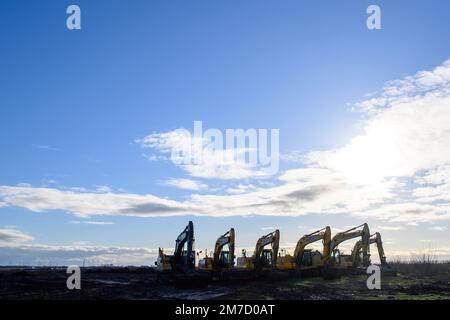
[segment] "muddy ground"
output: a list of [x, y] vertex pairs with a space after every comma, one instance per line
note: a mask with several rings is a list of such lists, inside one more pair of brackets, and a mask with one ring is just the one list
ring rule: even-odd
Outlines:
[[177, 289], [161, 280], [155, 270], [151, 268], [86, 268], [82, 270], [81, 281], [81, 290], [67, 290], [66, 281], [68, 276], [63, 268], [0, 268], [0, 299], [61, 299], [65, 300], [94, 299], [210, 299], [304, 299], [308, 300], [333, 299], [450, 299], [450, 264], [445, 267], [424, 272], [416, 272], [417, 268], [400, 268], [396, 276], [383, 275], [381, 280], [382, 290], [368, 290], [366, 286], [367, 275], [341, 276], [332, 280], [325, 280], [321, 277], [297, 278], [289, 278], [274, 280], [264, 280], [242, 281], [234, 284], [210, 283], [207, 288], [197, 289]]

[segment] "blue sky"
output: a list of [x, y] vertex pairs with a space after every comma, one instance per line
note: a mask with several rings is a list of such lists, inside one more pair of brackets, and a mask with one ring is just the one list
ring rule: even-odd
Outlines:
[[[68, 1], [2, 1], [0, 5], [1, 68], [0, 77], [0, 187], [0, 226], [5, 238], [0, 251], [0, 263], [36, 263], [51, 260], [67, 264], [67, 251], [71, 246], [92, 254], [92, 262], [135, 263], [104, 255], [103, 248], [147, 248], [142, 259], [134, 257], [138, 263], [150, 263], [157, 246], [172, 248], [176, 237], [190, 218], [195, 222], [197, 249], [212, 248], [216, 238], [232, 225], [236, 228], [238, 247], [252, 247], [259, 236], [270, 231], [271, 226], [281, 228], [282, 244], [288, 247], [309, 230], [327, 225], [337, 230], [366, 221], [386, 237], [387, 256], [436, 248], [439, 255], [450, 255], [449, 220], [447, 189], [450, 158], [444, 149], [437, 161], [429, 151], [429, 158], [413, 162], [410, 155], [423, 155], [428, 139], [400, 152], [401, 161], [373, 168], [393, 156], [383, 147], [380, 160], [358, 169], [375, 172], [383, 171], [375, 184], [371, 181], [366, 193], [354, 193], [347, 179], [344, 188], [345, 204], [332, 200], [339, 195], [324, 192], [325, 199], [282, 213], [268, 203], [263, 209], [264, 217], [229, 203], [254, 200], [252, 191], [242, 193], [243, 200], [226, 191], [241, 185], [282, 199], [281, 189], [295, 190], [296, 169], [324, 168], [325, 172], [301, 172], [308, 185], [297, 184], [299, 189], [326, 185], [337, 171], [352, 176], [345, 167], [336, 168], [326, 151], [343, 150], [344, 157], [360, 159], [365, 150], [357, 146], [345, 149], [355, 137], [364, 136], [365, 128], [378, 121], [399, 129], [399, 141], [407, 141], [415, 128], [422, 133], [433, 126], [432, 121], [424, 128], [415, 125], [416, 118], [407, 119], [382, 112], [399, 104], [398, 95], [377, 112], [358, 110], [359, 103], [374, 97], [387, 97], [386, 84], [412, 75], [417, 83], [424, 77], [419, 71], [430, 71], [426, 88], [418, 86], [413, 94], [407, 94], [411, 104], [421, 104], [424, 92], [437, 92], [443, 101], [433, 101], [434, 109], [426, 114], [443, 120], [448, 114], [448, 71], [450, 22], [447, 17], [450, 7], [449, 1], [317, 1], [313, 2], [299, 1], [96, 1], [74, 1], [81, 9], [82, 29], [70, 31], [65, 26]], [[136, 141], [152, 135], [156, 138], [180, 128], [192, 131], [194, 120], [202, 120], [204, 128], [255, 128], [280, 129], [280, 173], [263, 179], [251, 176], [239, 179], [200, 176], [177, 166], [168, 159], [148, 160], [149, 155], [164, 156], [160, 146], [146, 147]], [[157, 203], [174, 202], [169, 205], [189, 207], [175, 217], [160, 213], [151, 217], [136, 217], [123, 210], [114, 211], [124, 193], [129, 197], [151, 195]], [[366, 7], [374, 3], [381, 7], [382, 30], [367, 30]], [[206, 187], [190, 190], [167, 185], [167, 179], [188, 179]], [[445, 146], [448, 131], [444, 124], [430, 134]], [[411, 217], [401, 214], [416, 205], [428, 213]], [[86, 208], [88, 201], [101, 203], [112, 210]], [[62, 255], [49, 258], [42, 248], [60, 250]], [[376, 125], [375, 139], [367, 138], [377, 143], [385, 127]], [[24, 256], [7, 250], [19, 245]], [[360, 204], [375, 195], [369, 208]], [[404, 83], [389, 83], [397, 89], [405, 88]], [[308, 157], [314, 164], [302, 162], [300, 155]], [[77, 198], [71, 204], [64, 191]], [[416, 112], [413, 105], [405, 114], [412, 115]], [[429, 83], [438, 74], [442, 81]], [[311, 155], [312, 151], [321, 151], [317, 158]], [[393, 173], [391, 168], [409, 168]], [[445, 178], [436, 180], [436, 172]], [[416, 182], [423, 177], [426, 185]], [[382, 212], [398, 212], [394, 216]]]

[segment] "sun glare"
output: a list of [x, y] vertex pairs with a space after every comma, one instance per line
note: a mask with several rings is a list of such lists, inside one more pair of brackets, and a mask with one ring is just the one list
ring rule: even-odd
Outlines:
[[375, 184], [387, 177], [396, 175], [396, 169], [400, 164], [400, 155], [398, 141], [398, 135], [394, 129], [386, 126], [381, 125], [376, 127], [372, 127], [366, 134], [355, 138], [346, 146], [333, 154], [330, 165], [334, 169], [344, 174], [346, 178], [353, 183], [368, 184]]

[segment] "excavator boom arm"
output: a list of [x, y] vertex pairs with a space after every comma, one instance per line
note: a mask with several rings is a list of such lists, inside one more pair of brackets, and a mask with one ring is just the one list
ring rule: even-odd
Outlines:
[[[376, 243], [379, 257], [381, 265], [385, 265], [386, 263], [386, 259], [382, 243], [381, 236], [379, 232], [377, 232], [371, 236], [368, 242], [369, 245], [375, 243]], [[356, 265], [358, 261], [357, 262], [359, 252], [363, 247], [363, 241], [359, 240], [355, 245], [352, 251], [352, 261], [354, 265]]]

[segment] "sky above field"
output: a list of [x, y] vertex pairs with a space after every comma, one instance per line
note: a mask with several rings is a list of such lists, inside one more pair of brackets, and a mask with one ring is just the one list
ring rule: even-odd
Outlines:
[[[0, 249], [0, 264], [138, 264], [152, 265], [159, 246], [171, 251], [177, 236], [191, 219], [194, 223], [197, 250], [212, 250], [217, 237], [234, 226], [238, 248], [252, 249], [259, 236], [280, 228], [281, 246], [291, 252], [300, 236], [329, 225], [334, 233], [368, 222], [372, 232], [381, 232], [388, 259], [426, 253], [441, 259], [450, 259], [450, 18], [450, 1], [169, 1], [4, 1], [0, 2]], [[202, 162], [185, 165], [174, 160], [171, 152], [189, 144], [205, 147], [205, 141], [192, 139], [185, 132], [194, 132], [194, 121], [201, 121], [204, 130], [212, 129], [225, 135], [227, 129], [277, 129], [279, 133], [279, 165], [276, 171], [264, 171], [261, 165], [225, 159], [230, 149], [205, 151]], [[66, 29], [66, 7], [73, 3], [81, 7], [81, 30]], [[368, 30], [366, 8], [373, 3], [380, 6], [382, 30]], [[342, 245], [348, 253], [354, 241]]]

